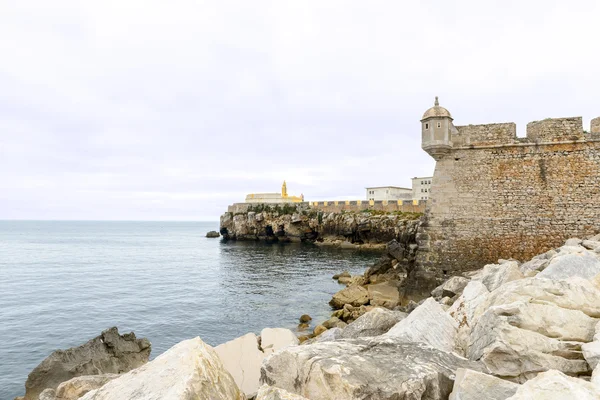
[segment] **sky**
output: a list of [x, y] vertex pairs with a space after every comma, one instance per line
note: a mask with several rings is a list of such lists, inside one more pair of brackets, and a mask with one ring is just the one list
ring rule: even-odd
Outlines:
[[420, 148], [420, 117], [433, 103], [435, 95], [453, 115], [455, 125], [516, 121], [519, 136], [524, 136], [526, 122], [552, 117], [583, 116], [585, 130], [591, 119], [600, 115], [599, 39], [600, 1], [580, 1], [374, 1], [120, 0], [85, 1], [55, 0], [0, 0], [0, 219], [149, 220], [216, 220], [231, 203], [243, 201], [247, 193], [278, 192], [285, 178], [290, 195], [304, 195], [307, 200], [365, 199], [365, 186], [410, 186], [412, 177], [432, 175], [435, 161]]

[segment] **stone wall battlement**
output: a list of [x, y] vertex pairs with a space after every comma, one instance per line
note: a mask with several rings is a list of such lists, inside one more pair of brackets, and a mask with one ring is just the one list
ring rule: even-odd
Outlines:
[[426, 207], [427, 201], [423, 200], [415, 201], [405, 201], [401, 200], [395, 201], [354, 200], [352, 201], [330, 201], [308, 202], [289, 204], [280, 204], [266, 203], [262, 204], [250, 203], [236, 203], [228, 207], [228, 212], [234, 214], [245, 213], [265, 208], [274, 209], [278, 207], [281, 209], [293, 207], [299, 211], [304, 210], [314, 210], [332, 213], [351, 212], [362, 212], [367, 210], [389, 212], [416, 213], [424, 213]]
[[497, 123], [477, 125], [455, 126], [451, 138], [453, 148], [461, 148], [518, 145], [533, 145], [593, 140], [600, 140], [600, 117], [593, 119], [589, 131], [584, 130], [583, 126], [582, 117], [570, 117], [568, 118], [550, 118], [539, 121], [534, 121], [527, 124], [526, 137], [522, 138], [517, 137], [516, 123]]

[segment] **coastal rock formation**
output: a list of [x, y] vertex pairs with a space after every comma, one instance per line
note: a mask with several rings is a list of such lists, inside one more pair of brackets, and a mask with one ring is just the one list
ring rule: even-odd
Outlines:
[[65, 350], [58, 350], [54, 352], [35, 368], [29, 375], [25, 385], [26, 389], [25, 400], [37, 400], [41, 392], [47, 388], [56, 389], [58, 385], [77, 376], [96, 375], [112, 373], [124, 373], [145, 364], [148, 360], [151, 349], [150, 342], [146, 339], [137, 339], [133, 332], [124, 335], [120, 335], [117, 328], [113, 327], [104, 331], [97, 337], [80, 346]]
[[348, 304], [355, 307], [359, 307], [369, 302], [369, 294], [368, 290], [361, 286], [350, 286], [344, 289], [343, 289], [335, 294], [329, 303], [334, 309], [340, 309], [344, 307], [344, 305]]
[[80, 399], [85, 400], [147, 400], [151, 399], [172, 400], [245, 400], [245, 396], [235, 383], [232, 377], [225, 369], [216, 352], [199, 338], [194, 338], [179, 343], [152, 361], [107, 383], [99, 389], [89, 392]]
[[266, 328], [261, 331], [260, 345], [259, 339], [254, 333], [250, 333], [217, 346], [215, 350], [222, 362], [224, 367], [232, 376], [238, 387], [249, 397], [254, 396], [259, 388], [260, 369], [263, 361], [267, 356], [285, 347], [298, 344], [299, 340], [290, 330], [282, 328]]
[[350, 339], [339, 341], [318, 343], [302, 346], [288, 347], [266, 359], [261, 370], [261, 382], [268, 384], [311, 399], [330, 400], [352, 400], [357, 399], [386, 400], [395, 398], [402, 399], [424, 399], [439, 400], [446, 399], [452, 390], [454, 370], [461, 367], [483, 371], [481, 364], [421, 344], [372, 338], [374, 339]]
[[386, 243], [394, 239], [401, 243], [416, 243], [415, 237], [419, 224], [420, 214], [395, 212], [387, 213], [368, 210], [361, 212], [325, 212], [313, 209], [305, 205], [295, 204], [275, 205], [255, 204], [237, 212], [228, 212], [222, 215], [220, 221], [220, 232], [225, 240], [245, 240], [290, 241], [295, 242], [306, 241], [334, 245], [341, 247], [356, 248], [356, 244], [384, 247]]
[[209, 231], [206, 235], [207, 238], [218, 238], [220, 237], [220, 233], [216, 231]]

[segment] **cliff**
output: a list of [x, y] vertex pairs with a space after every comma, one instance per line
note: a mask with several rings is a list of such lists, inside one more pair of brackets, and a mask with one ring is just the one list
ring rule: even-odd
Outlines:
[[401, 243], [414, 243], [416, 232], [418, 228], [420, 213], [386, 212], [371, 210], [366, 210], [359, 212], [326, 212], [312, 209], [304, 205], [271, 205], [259, 204], [250, 206], [247, 211], [233, 213], [228, 211], [220, 217], [220, 232], [225, 240], [264, 240], [270, 242], [310, 242], [348, 245], [348, 243], [370, 247], [384, 246], [388, 242], [394, 239]]

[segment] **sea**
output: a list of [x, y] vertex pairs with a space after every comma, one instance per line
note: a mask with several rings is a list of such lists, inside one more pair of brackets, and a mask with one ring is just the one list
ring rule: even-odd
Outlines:
[[25, 393], [24, 384], [30, 371], [53, 351], [80, 345], [115, 325], [121, 333], [133, 331], [137, 337], [147, 337], [152, 343], [152, 359], [180, 341], [198, 336], [211, 345], [217, 345], [250, 332], [260, 333], [264, 327], [283, 327], [295, 330], [301, 314], [310, 314], [315, 322], [325, 321], [331, 312], [328, 302], [333, 294], [342, 288], [331, 276], [345, 270], [358, 275], [379, 257], [379, 253], [324, 248], [309, 244], [268, 244], [256, 242], [236, 242], [205, 238], [206, 231], [219, 229], [218, 221], [194, 222], [38, 221], [0, 221], [0, 400], [10, 400]]

